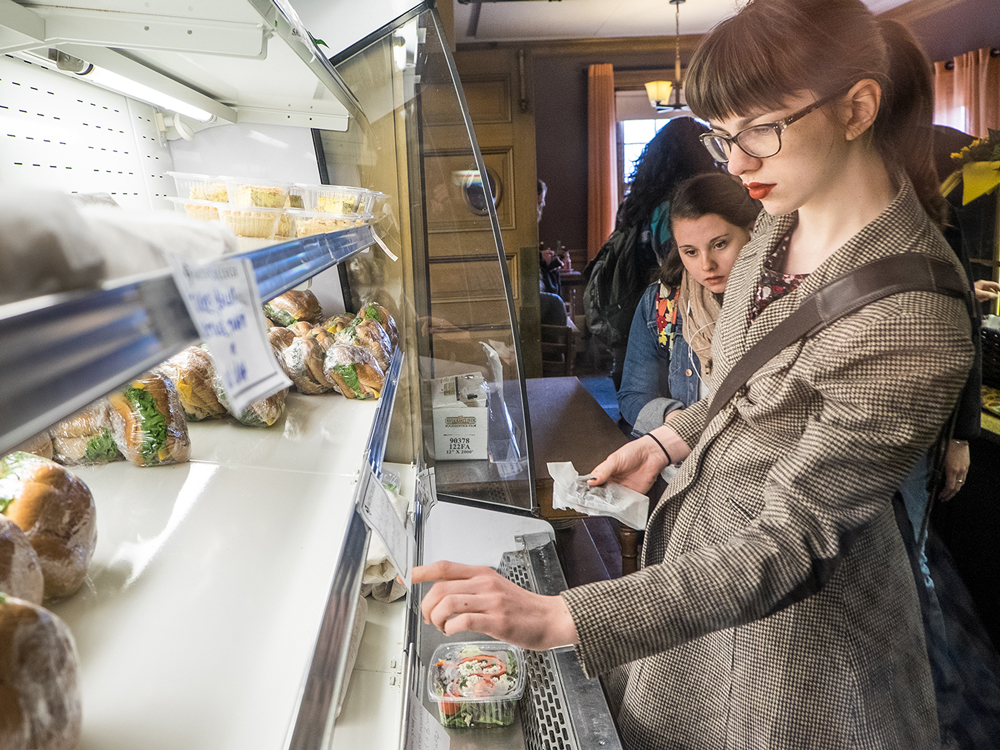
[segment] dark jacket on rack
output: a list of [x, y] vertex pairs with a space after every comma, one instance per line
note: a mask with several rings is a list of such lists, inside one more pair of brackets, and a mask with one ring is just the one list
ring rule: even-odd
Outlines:
[[[893, 514], [891, 497], [912, 464], [935, 440], [967, 378], [972, 356], [968, 312], [960, 300], [933, 293], [909, 292], [880, 300], [785, 349], [750, 378], [747, 386], [707, 425], [708, 398], [679, 413], [670, 423], [693, 449], [649, 518], [639, 573], [563, 592], [581, 640], [576, 650], [587, 674], [610, 674], [609, 686], [624, 744], [629, 748], [725, 748], [729, 749], [940, 748], [934, 695], [914, 580]], [[956, 262], [905, 179], [899, 193], [885, 212], [834, 253], [795, 290], [772, 304], [749, 326], [749, 314], [765, 254], [793, 227], [794, 216], [764, 217], [733, 269], [713, 341], [714, 381], [721, 382], [743, 353], [795, 309], [804, 296], [864, 263], [909, 250]]]

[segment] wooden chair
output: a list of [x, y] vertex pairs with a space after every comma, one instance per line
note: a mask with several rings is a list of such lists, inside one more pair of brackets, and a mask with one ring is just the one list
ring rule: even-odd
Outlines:
[[552, 377], [573, 376], [576, 353], [576, 328], [572, 324], [564, 326], [543, 325], [541, 327], [541, 345], [543, 377]]

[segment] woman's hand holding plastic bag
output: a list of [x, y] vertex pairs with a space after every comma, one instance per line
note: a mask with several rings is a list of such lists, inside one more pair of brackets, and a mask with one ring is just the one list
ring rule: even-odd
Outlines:
[[[690, 449], [681, 439], [675, 431], [665, 424], [645, 436], [630, 442], [612, 454], [590, 472], [593, 477], [588, 483], [592, 485], [600, 485], [612, 481], [643, 494], [647, 493], [663, 469], [671, 463], [679, 463], [690, 454]], [[663, 447], [657, 444], [650, 436], [655, 437]]]

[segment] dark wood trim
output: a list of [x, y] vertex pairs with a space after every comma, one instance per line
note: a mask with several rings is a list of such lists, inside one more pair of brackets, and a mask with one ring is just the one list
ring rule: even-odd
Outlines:
[[[675, 46], [674, 35], [667, 36], [584, 39], [487, 42], [465, 42], [457, 45], [458, 51], [472, 51], [505, 48], [522, 48], [528, 53], [536, 57], [555, 56], [563, 56], [573, 54], [619, 54], [623, 52], [669, 54], [665, 62], [672, 63]], [[682, 59], [689, 56], [696, 48], [704, 35], [682, 35], [680, 39]]]
[[962, 0], [911, 0], [904, 4], [888, 10], [879, 15], [884, 18], [891, 19], [909, 25], [926, 17], [961, 4]]

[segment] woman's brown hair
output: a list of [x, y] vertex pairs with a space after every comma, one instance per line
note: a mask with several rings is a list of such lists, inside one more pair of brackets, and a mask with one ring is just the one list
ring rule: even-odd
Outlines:
[[881, 108], [870, 131], [871, 142], [889, 169], [904, 168], [925, 210], [940, 225], [948, 208], [938, 192], [938, 180], [932, 156], [933, 87], [931, 65], [911, 34], [897, 22], [876, 19], [860, 0], [751, 0], [739, 13], [716, 26], [699, 47], [690, 64], [685, 86], [690, 109], [704, 120], [743, 116], [783, 108], [789, 96], [808, 89], [819, 98], [846, 90], [862, 79], [876, 80], [882, 88]]
[[[746, 189], [728, 174], [708, 173], [691, 178], [678, 185], [670, 200], [669, 215], [671, 223], [679, 219], [696, 219], [713, 214], [719, 216], [733, 226], [751, 230], [761, 210], [761, 204], [750, 197]], [[661, 268], [660, 280], [668, 286], [678, 286], [684, 269], [675, 240], [671, 240], [671, 248]]]

